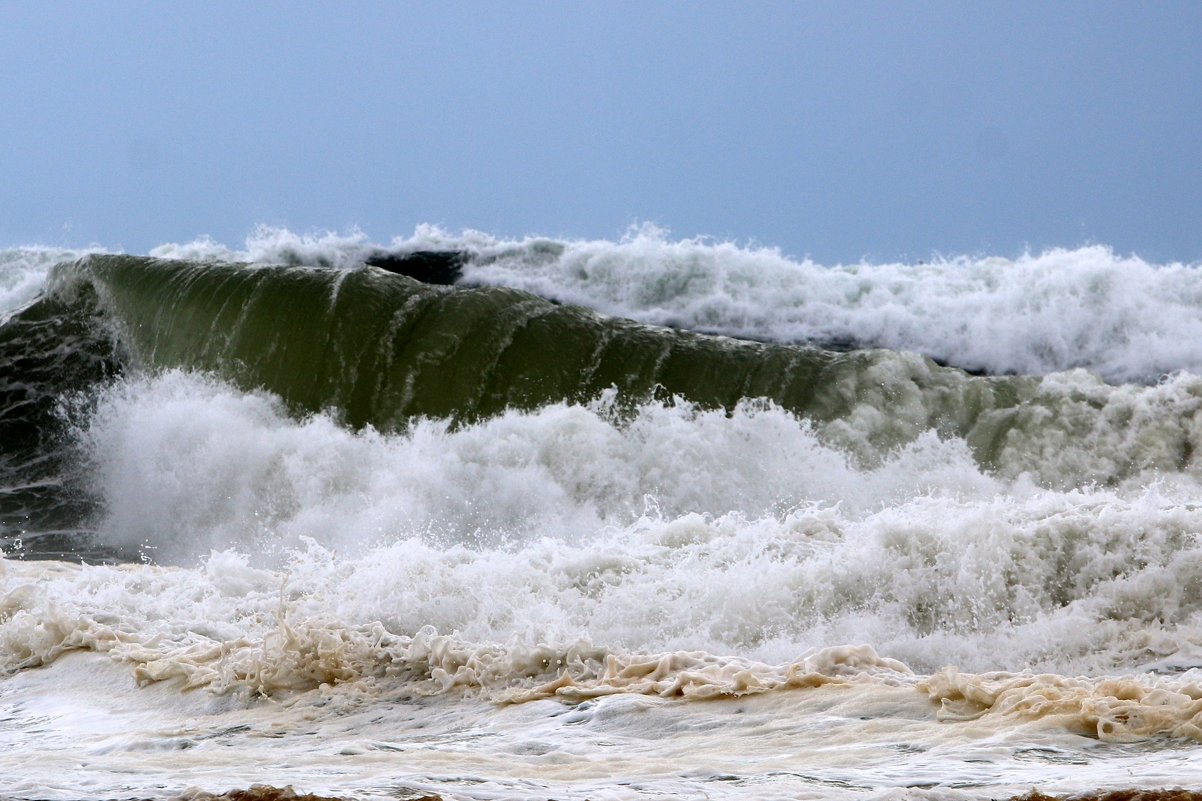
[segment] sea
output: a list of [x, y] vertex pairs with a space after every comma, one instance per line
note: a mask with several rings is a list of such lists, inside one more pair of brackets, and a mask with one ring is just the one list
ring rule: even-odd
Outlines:
[[822, 264], [759, 245], [683, 238], [643, 225], [612, 241], [501, 237], [424, 225], [394, 240], [260, 228], [239, 248], [204, 238], [138, 253], [28, 246], [0, 251], [0, 798], [47, 801], [181, 798], [266, 785], [343, 799], [740, 799], [960, 801], [1202, 787], [1202, 264], [1152, 263], [1099, 245], [1003, 257], [965, 254], [909, 263]]

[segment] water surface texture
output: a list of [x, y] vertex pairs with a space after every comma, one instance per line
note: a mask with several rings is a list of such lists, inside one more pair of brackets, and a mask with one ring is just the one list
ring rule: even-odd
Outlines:
[[1097, 247], [1005, 259], [959, 258], [928, 264], [817, 265], [772, 251], [637, 232], [619, 242], [497, 239], [425, 227], [391, 244], [263, 230], [238, 251], [207, 241], [157, 247], [149, 256], [26, 248], [0, 254], [0, 799], [165, 798], [263, 783], [340, 797], [482, 799], [966, 799], [1202, 785], [1202, 268], [1148, 263]]

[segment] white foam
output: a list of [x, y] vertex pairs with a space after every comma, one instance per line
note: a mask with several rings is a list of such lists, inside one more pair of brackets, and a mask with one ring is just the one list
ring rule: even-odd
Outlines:
[[297, 234], [282, 228], [260, 225], [246, 238], [243, 249], [231, 248], [204, 235], [188, 243], [165, 243], [150, 250], [149, 255], [156, 258], [208, 262], [241, 262], [332, 267], [344, 269], [362, 265], [368, 254], [379, 249], [369, 242], [365, 234], [356, 230], [343, 234], [330, 231], [317, 233]]
[[450, 543], [500, 545], [551, 536], [570, 542], [590, 539], [605, 526], [626, 526], [648, 513], [664, 517], [736, 514], [752, 520], [798, 509], [834, 505], [853, 515], [933, 490], [991, 495], [1000, 485], [977, 470], [963, 444], [927, 435], [887, 458], [886, 466], [869, 472], [852, 467], [842, 453], [822, 444], [808, 423], [777, 407], [749, 404], [734, 413], [648, 403], [630, 422], [617, 422], [605, 398], [589, 406], [558, 404], [533, 412], [510, 412], [476, 425], [452, 429], [446, 421], [419, 420], [405, 434], [353, 433], [322, 414], [294, 422], [272, 395], [246, 392], [199, 375], [176, 371], [120, 383], [102, 394], [95, 411], [84, 422], [79, 436], [91, 458], [95, 487], [109, 509], [101, 530], [107, 541], [129, 547], [148, 541], [160, 560], [175, 561], [249, 543], [297, 545], [306, 537], [344, 548], [416, 535]]
[[[605, 405], [556, 405], [456, 429], [440, 421], [418, 421], [405, 433], [351, 432], [323, 416], [291, 420], [276, 399], [182, 372], [131, 378], [73, 409], [82, 456], [104, 508], [97, 532], [107, 542], [141, 550], [149, 564], [112, 566], [0, 560], [0, 670], [0, 713], [11, 733], [0, 737], [0, 770], [10, 794], [63, 799], [180, 793], [191, 783], [272, 781], [367, 798], [393, 797], [411, 787], [465, 797], [628, 797], [632, 794], [735, 798], [958, 797], [955, 790], [912, 791], [904, 784], [970, 781], [1002, 797], [1040, 787], [1063, 792], [1192, 781], [1197, 761], [1188, 749], [1100, 750], [1095, 743], [1202, 737], [1196, 725], [1202, 649], [1202, 486], [1189, 459], [1197, 445], [1198, 378], [1182, 374], [1154, 387], [1107, 387], [1083, 372], [1054, 375], [1021, 389], [1030, 396], [992, 474], [978, 468], [965, 442], [935, 436], [931, 420], [964, 407], [960, 377], [898, 395], [874, 385], [930, 369], [907, 358], [886, 360], [833, 389], [857, 400], [847, 419], [818, 427], [772, 406], [748, 404], [728, 414], [650, 404], [620, 424]], [[498, 264], [559, 265], [578, 248], [586, 266], [613, 256], [616, 276], [642, 247], [666, 299], [684, 298], [710, 280], [707, 266], [680, 288], [661, 270], [668, 251], [727, 264], [754, 256], [792, 276], [798, 265], [763, 251], [637, 234], [624, 243], [502, 242], [424, 228], [395, 248], [465, 247]], [[187, 257], [354, 265], [369, 246], [360, 235], [303, 237], [261, 230], [243, 252], [197, 242]], [[897, 287], [867, 267], [866, 294], [901, 291], [922, 269], [901, 267]], [[994, 272], [963, 262], [1002, 298], [1016, 261]], [[1162, 293], [1177, 273], [1188, 289], [1194, 267], [1147, 267]], [[1104, 322], [1121, 306], [1101, 283], [1088, 299]], [[898, 429], [904, 448], [873, 448], [874, 427]], [[1192, 332], [1167, 299], [1163, 331]], [[28, 301], [36, 277], [10, 284], [17, 306]], [[659, 703], [659, 697], [728, 699], [702, 704]], [[1054, 329], [1040, 316], [1031, 341]], [[1024, 354], [1022, 341], [990, 352]], [[1127, 268], [1100, 271], [1121, 284]]]
[[1202, 371], [1202, 266], [1178, 264], [1157, 265], [1098, 246], [1051, 250], [1014, 259], [963, 256], [922, 264], [875, 264], [825, 265], [787, 258], [777, 250], [701, 240], [672, 241], [661, 229], [635, 228], [622, 242], [584, 241], [557, 243], [534, 239], [511, 243], [471, 244], [483, 258], [464, 272], [468, 281], [509, 286], [650, 323], [776, 341], [852, 342], [900, 350], [914, 350], [958, 366], [996, 373], [1042, 374], [1084, 366], [1111, 381], [1147, 381], [1177, 370]]
[[[1197, 774], [1184, 743], [1202, 739], [1195, 720], [1202, 693], [1202, 509], [1194, 476], [1151, 472], [1123, 485], [1055, 490], [979, 471], [963, 443], [926, 434], [869, 468], [858, 467], [805, 422], [773, 406], [746, 405], [729, 415], [649, 404], [620, 424], [604, 405], [558, 405], [458, 428], [423, 420], [404, 433], [352, 432], [323, 417], [291, 420], [276, 399], [195, 375], [173, 372], [127, 380], [75, 410], [79, 441], [106, 510], [98, 531], [109, 542], [142, 547], [149, 564], [95, 565], [0, 560], [0, 711], [11, 734], [0, 737], [0, 774], [18, 777], [15, 794], [62, 799], [222, 789], [264, 781], [345, 796], [384, 799], [410, 787], [451, 797], [514, 799], [532, 797], [911, 798], [907, 784], [970, 782], [1000, 797], [1018, 795], [1035, 782], [1065, 792], [1182, 781]], [[1070, 376], [1055, 385], [1089, 403], [1091, 395]], [[1133, 752], [1098, 751], [1098, 742], [1142, 744]]]
[[[921, 671], [952, 663], [970, 671], [1040, 667], [1063, 672], [1129, 669], [1177, 654], [1202, 638], [1202, 606], [1190, 588], [1201, 582], [1199, 482], [1183, 473], [1148, 485], [1149, 477], [1113, 488], [1041, 489], [1024, 478], [1006, 480], [981, 474], [962, 443], [925, 435], [872, 469], [856, 468], [794, 416], [773, 407], [743, 407], [730, 416], [688, 408], [647, 405], [627, 424], [614, 423], [603, 406], [553, 406], [453, 430], [440, 421], [420, 421], [404, 434], [353, 433], [320, 416], [293, 422], [273, 399], [192, 375], [172, 373], [119, 385], [103, 398], [82, 434], [106, 510], [98, 532], [107, 543], [138, 547], [154, 562], [203, 566], [205, 587], [186, 597], [256, 597], [252, 610], [170, 612], [161, 618], [206, 620], [237, 640], [240, 619], [275, 614], [281, 584], [301, 598], [291, 614], [334, 632], [377, 623], [397, 635], [412, 636], [427, 626], [468, 643], [563, 651], [582, 641], [619, 655], [702, 651], [783, 665], [814, 648], [864, 643]], [[158, 615], [130, 624], [131, 631], [159, 632]], [[145, 585], [114, 607], [142, 605]]]
[[100, 247], [77, 249], [31, 246], [0, 251], [0, 325], [4, 322], [10, 315], [32, 301], [42, 290], [52, 267], [57, 264], [72, 261], [90, 253], [105, 252]]

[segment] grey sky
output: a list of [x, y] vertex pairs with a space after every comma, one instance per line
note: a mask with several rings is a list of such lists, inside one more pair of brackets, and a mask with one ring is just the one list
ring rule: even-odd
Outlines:
[[97, 243], [134, 252], [204, 234], [236, 246], [259, 222], [304, 231], [358, 227], [380, 242], [425, 222], [494, 234], [617, 238], [630, 223], [652, 220], [680, 236], [708, 235], [765, 244], [827, 262], [927, 258], [934, 252], [1015, 254], [1024, 249], [1098, 242], [1157, 260], [1202, 261], [1202, 3], [1067, 3], [0, 3], [0, 245]]

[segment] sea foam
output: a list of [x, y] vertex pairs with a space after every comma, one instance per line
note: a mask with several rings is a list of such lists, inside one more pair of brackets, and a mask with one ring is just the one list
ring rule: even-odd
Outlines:
[[645, 322], [755, 339], [863, 346], [917, 351], [955, 366], [992, 373], [1044, 374], [1083, 366], [1112, 382], [1151, 381], [1176, 370], [1202, 371], [1202, 269], [1198, 265], [1154, 264], [1098, 246], [1053, 250], [1011, 258], [958, 256], [919, 264], [869, 263], [829, 265], [789, 258], [776, 249], [700, 240], [673, 241], [656, 228], [637, 229], [620, 242], [531, 240], [486, 246], [464, 272], [467, 281], [509, 286]]
[[[603, 406], [558, 405], [456, 428], [427, 420], [394, 435], [344, 429], [322, 415], [291, 420], [273, 398], [182, 372], [120, 383], [103, 396], [79, 432], [104, 509], [97, 535], [110, 544], [141, 550], [144, 559], [188, 571], [162, 580], [179, 587], [164, 594], [145, 592], [146, 576], [95, 583], [95, 598], [68, 584], [52, 605], [91, 620], [108, 603], [142, 619], [127, 627], [174, 647], [156, 620], [173, 620], [190, 638], [199, 624], [219, 640], [251, 636], [240, 621], [265, 619], [287, 597], [289, 618], [347, 630], [378, 623], [393, 635], [411, 637], [428, 626], [461, 642], [563, 651], [582, 641], [616, 655], [697, 651], [785, 665], [812, 648], [871, 642], [880, 655], [928, 672], [950, 663], [970, 671], [1032, 667], [1070, 673], [1128, 669], [1170, 658], [1200, 636], [1198, 510], [1196, 480], [1186, 474], [1114, 486], [1056, 490], [982, 473], [963, 443], [926, 435], [867, 470], [820, 442], [806, 422], [773, 407], [745, 407], [732, 414], [650, 403], [628, 422], [611, 419]], [[209, 589], [185, 586], [200, 574]]]
[[57, 264], [77, 259], [88, 254], [106, 252], [100, 247], [74, 249], [36, 246], [4, 250], [0, 250], [0, 325], [13, 313], [26, 305], [42, 292], [51, 269]]

